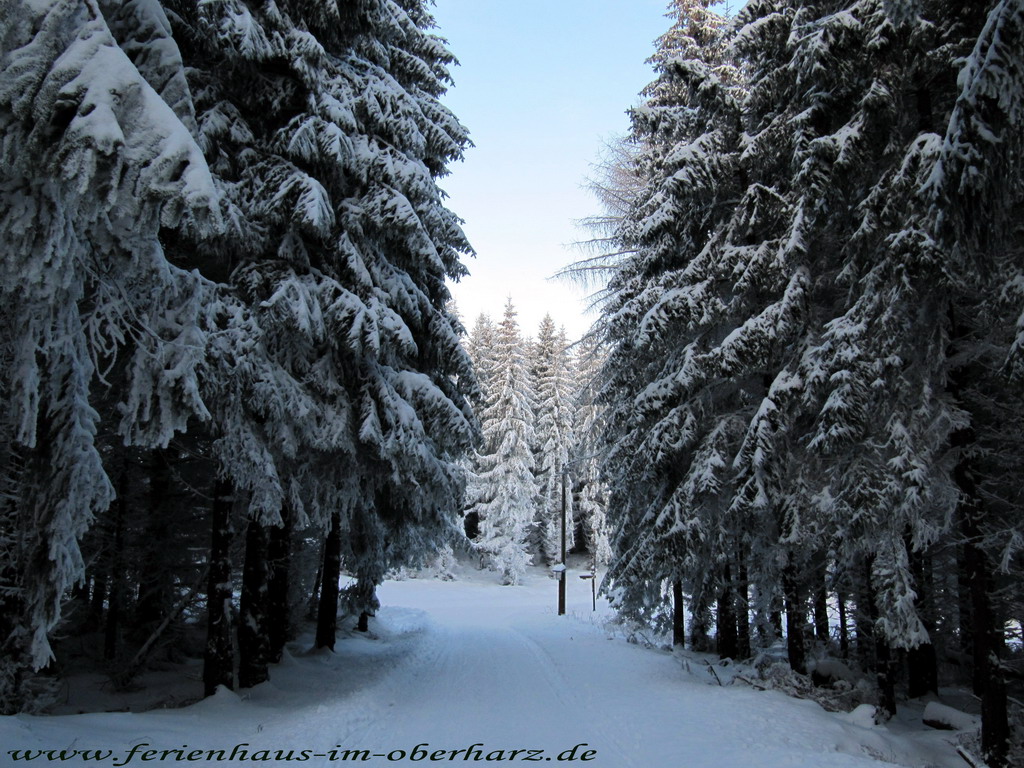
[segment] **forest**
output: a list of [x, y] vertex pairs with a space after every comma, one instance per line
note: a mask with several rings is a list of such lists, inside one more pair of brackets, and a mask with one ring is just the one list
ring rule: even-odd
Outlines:
[[527, 339], [509, 297], [500, 320], [481, 314], [467, 330], [449, 293], [476, 259], [442, 183], [471, 145], [468, 131], [443, 102], [456, 61], [424, 0], [218, 0], [0, 0], [0, 649], [0, 715], [43, 711], [67, 669], [88, 659], [125, 687], [153, 662], [202, 657], [204, 694], [261, 685], [304, 625], [314, 627], [316, 648], [334, 649], [343, 620], [365, 631], [380, 606], [376, 589], [395, 572], [471, 560], [514, 589], [529, 564], [564, 565], [565, 547], [606, 570], [600, 589], [625, 624], [721, 659], [759, 660], [779, 646], [792, 675], [809, 678], [818, 659], [839, 659], [869, 677], [881, 720], [896, 715], [898, 703], [955, 686], [974, 692], [981, 712], [980, 753], [990, 768], [1015, 765], [1024, 740], [1024, 551], [1024, 0], [750, 0], [733, 15], [706, 0], [673, 0], [651, 59], [655, 74], [593, 183], [598, 202], [585, 254], [560, 274], [589, 288], [598, 317], [584, 339], [568, 339], [549, 316]]
[[707, 647], [711, 625], [719, 654], [743, 658], [784, 635], [790, 667], [805, 672], [812, 644], [831, 645], [875, 674], [881, 708], [895, 714], [897, 685], [909, 698], [937, 692], [940, 676], [966, 682], [981, 700], [983, 751], [992, 766], [1006, 764], [1008, 735], [1007, 683], [1021, 677], [1021, 395], [1022, 154], [1024, 133], [1024, 8], [1021, 3], [750, 1], [733, 20], [716, 15], [702, 2], [676, 2], [676, 23], [660, 40], [653, 60], [659, 74], [632, 115], [632, 132], [599, 182], [608, 210], [598, 221], [600, 252], [569, 269], [579, 277], [604, 279], [598, 297], [602, 314], [592, 333], [608, 353], [598, 382], [614, 556], [603, 587], [626, 616], [668, 626], [682, 643], [684, 599], [689, 598], [691, 642]]

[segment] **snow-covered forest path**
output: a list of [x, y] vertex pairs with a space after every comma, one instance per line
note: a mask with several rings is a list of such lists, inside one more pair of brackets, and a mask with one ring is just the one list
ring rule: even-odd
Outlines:
[[487, 584], [411, 581], [387, 584], [380, 595], [384, 604], [409, 606], [384, 608], [380, 619], [394, 627], [415, 626], [417, 610], [427, 613], [416, 646], [382, 680], [358, 695], [337, 743], [382, 754], [427, 742], [426, 752], [461, 750], [476, 744], [485, 758], [501, 750], [506, 760], [513, 750], [543, 750], [543, 754], [524, 752], [515, 757], [516, 762], [535, 757], [558, 762], [558, 755], [576, 746], [576, 758], [593, 749], [586, 764], [602, 768], [744, 768], [878, 766], [877, 757], [905, 765], [957, 764], [951, 750], [940, 747], [935, 754], [921, 744], [903, 743], [884, 730], [823, 712], [818, 705], [744, 687], [722, 688], [688, 672], [667, 652], [631, 645], [602, 628], [601, 614], [591, 614], [585, 583], [570, 583], [569, 616], [555, 616], [555, 583], [534, 574], [525, 587], [499, 588]]
[[[605, 628], [606, 606], [592, 614], [588, 586], [570, 572], [568, 616], [556, 616], [556, 583], [535, 569], [522, 587], [498, 587], [492, 574], [472, 572], [456, 583], [422, 579], [385, 583], [379, 593], [383, 606], [367, 637], [356, 633], [340, 639], [335, 652], [301, 653], [301, 642], [283, 664], [272, 669], [272, 681], [240, 695], [226, 691], [185, 709], [146, 712], [0, 718], [0, 765], [25, 765], [12, 757], [11, 749], [111, 749], [107, 761], [63, 760], [64, 765], [142, 765], [142, 750], [223, 750], [225, 760], [187, 761], [193, 765], [288, 765], [305, 756], [304, 765], [327, 766], [346, 763], [446, 765], [559, 762], [559, 754], [594, 768], [872, 768], [885, 764], [952, 767], [960, 762], [941, 734], [878, 727], [855, 716], [828, 714], [815, 704], [741, 686], [717, 687], [699, 660], [691, 662], [692, 673], [668, 652], [632, 644]], [[150, 757], [148, 765], [187, 764], [173, 752], [166, 758]]]

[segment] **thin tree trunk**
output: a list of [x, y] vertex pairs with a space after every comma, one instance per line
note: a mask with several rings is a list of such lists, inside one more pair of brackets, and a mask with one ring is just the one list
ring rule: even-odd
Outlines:
[[789, 554], [787, 563], [783, 570], [782, 578], [786, 620], [787, 654], [790, 667], [800, 674], [806, 674], [806, 654], [803, 631], [806, 620], [806, 607], [802, 598], [799, 593], [798, 580], [792, 554]]
[[720, 591], [717, 603], [717, 623], [716, 630], [718, 651], [720, 658], [730, 658], [735, 659], [737, 654], [736, 618], [734, 608], [735, 599], [732, 590], [730, 565], [727, 561], [723, 569], [723, 584]]
[[268, 530], [268, 555], [269, 574], [267, 604], [269, 653], [270, 660], [276, 663], [280, 661], [291, 630], [290, 623], [289, 595], [290, 587], [292, 517], [290, 509], [286, 504], [282, 510], [283, 525]]
[[816, 587], [814, 594], [813, 616], [814, 620], [815, 638], [817, 642], [827, 647], [831, 639], [830, 634], [827, 601], [828, 597], [827, 584], [828, 577], [827, 570], [827, 557], [821, 552], [815, 573]]
[[90, 615], [88, 625], [91, 629], [98, 629], [102, 622], [107, 594], [107, 570], [108, 552], [102, 552], [95, 567], [96, 573], [92, 581], [92, 590], [90, 602]]
[[325, 541], [323, 571], [317, 620], [316, 647], [334, 650], [337, 628], [337, 618], [341, 556], [340, 514], [334, 511], [331, 521], [331, 526]]
[[[866, 599], [871, 636], [874, 640], [874, 655], [875, 669], [881, 709], [890, 717], [895, 716], [896, 712], [895, 687], [895, 666], [892, 659], [891, 649], [887, 640], [881, 633], [875, 630], [875, 626], [878, 619], [878, 611], [875, 599], [875, 592], [872, 573], [873, 557], [869, 557], [864, 563], [864, 575]], [[858, 645], [860, 640], [858, 635]]]
[[683, 590], [681, 580], [677, 579], [672, 583], [673, 613], [672, 625], [673, 635], [673, 646], [677, 646], [685, 648], [685, 632], [684, 601]]
[[231, 607], [232, 597], [230, 547], [232, 537], [231, 522], [232, 499], [230, 483], [219, 478], [215, 481], [211, 519], [211, 540], [207, 594], [207, 639], [204, 660], [204, 695], [212, 696], [221, 685], [229, 689], [234, 689], [233, 656], [231, 625]]
[[877, 617], [877, 610], [871, 584], [870, 574], [871, 568], [871, 558], [867, 558], [863, 565], [856, 604], [855, 619], [856, 647], [858, 661], [865, 670], [874, 669], [875, 661], [874, 657], [875, 649], [875, 629], [874, 622]]
[[135, 610], [135, 625], [141, 627], [154, 627], [161, 623], [174, 601], [172, 586], [170, 556], [173, 550], [166, 545], [171, 535], [170, 520], [165, 504], [170, 486], [170, 452], [166, 449], [156, 449], [150, 452], [148, 510], [145, 524], [146, 536], [146, 567], [141, 570], [139, 581], [139, 595]]
[[745, 659], [752, 656], [749, 611], [749, 588], [747, 571], [742, 549], [738, 553], [738, 577], [735, 600], [736, 610], [737, 642], [737, 652], [738, 658]]
[[114, 504], [114, 525], [112, 547], [109, 563], [110, 567], [108, 577], [110, 586], [104, 632], [104, 658], [111, 661], [117, 656], [124, 595], [124, 529], [127, 510], [128, 472], [127, 455], [122, 458], [122, 465], [117, 487], [117, 498]]
[[983, 692], [983, 682], [981, 678], [981, 671], [977, 669], [974, 663], [974, 620], [971, 608], [972, 600], [970, 581], [968, 576], [969, 570], [966, 545], [961, 544], [957, 549], [956, 563], [957, 569], [957, 633], [958, 647], [961, 657], [966, 660], [968, 671], [971, 677], [973, 693], [977, 696], [981, 696]]
[[208, 576], [208, 569], [203, 569], [190, 590], [170, 610], [159, 625], [154, 630], [129, 662], [117, 673], [115, 678], [119, 687], [124, 687], [133, 679], [146, 660], [150, 652], [164, 632], [185, 608], [192, 604]]
[[318, 615], [320, 594], [323, 575], [324, 558], [326, 551], [326, 538], [319, 544], [318, 553], [317, 568], [312, 589], [309, 595], [307, 614], [308, 621], [316, 621]]
[[890, 718], [896, 715], [895, 682], [895, 667], [890, 646], [884, 637], [879, 632], [876, 637], [876, 669], [880, 700], [880, 707]]
[[268, 575], [267, 552], [267, 531], [259, 521], [251, 518], [247, 525], [238, 633], [239, 667], [238, 676], [240, 688], [250, 688], [268, 680], [269, 653], [267, 612]]
[[910, 567], [915, 580], [915, 589], [918, 595], [917, 605], [920, 618], [929, 636], [929, 641], [908, 650], [907, 657], [908, 685], [908, 698], [915, 698], [938, 693], [938, 678], [937, 657], [935, 647], [930, 640], [935, 630], [934, 617], [934, 604], [925, 571], [925, 557], [923, 553], [913, 551], [910, 541], [906, 542]]
[[690, 614], [691, 618], [690, 625], [691, 648], [696, 651], [701, 652], [708, 651], [707, 619], [707, 613], [701, 599], [694, 595], [690, 601]]
[[937, 657], [934, 645], [929, 642], [908, 650], [907, 655], [908, 687], [908, 698], [917, 698], [931, 694], [937, 694]]
[[849, 633], [847, 617], [846, 595], [841, 591], [837, 591], [837, 597], [839, 620], [839, 632], [840, 654], [843, 659], [849, 658]]

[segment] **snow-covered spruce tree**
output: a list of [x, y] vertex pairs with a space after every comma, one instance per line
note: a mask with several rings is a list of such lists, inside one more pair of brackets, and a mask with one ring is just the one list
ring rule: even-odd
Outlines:
[[[601, 376], [601, 402], [608, 405], [603, 424], [610, 451], [603, 470], [610, 489], [608, 508], [614, 554], [604, 586], [619, 611], [632, 618], [668, 625], [663, 595], [666, 585], [684, 579], [699, 609], [717, 590], [711, 581], [722, 568], [711, 563], [714, 551], [732, 551], [720, 545], [725, 504], [718, 496], [728, 474], [726, 468], [744, 427], [733, 411], [743, 406], [744, 379], [735, 384], [708, 371], [722, 354], [709, 351], [731, 331], [728, 302], [737, 252], [731, 264], [710, 246], [736, 198], [739, 106], [735, 89], [736, 72], [724, 55], [722, 32], [724, 20], [708, 11], [705, 3], [686, 2], [675, 5], [676, 20], [654, 60], [660, 78], [648, 88], [646, 103], [633, 111], [633, 141], [638, 145], [637, 174], [648, 180], [616, 234], [620, 251], [626, 252], [610, 281], [597, 331], [609, 354]], [[771, 224], [770, 207], [764, 205], [763, 227]]]
[[[5, 491], [0, 507], [6, 539], [0, 555], [0, 644], [0, 708], [9, 713], [25, 705], [24, 673], [47, 664], [51, 655], [48, 633], [60, 619], [65, 591], [84, 575], [79, 542], [95, 515], [106, 509], [115, 495], [94, 441], [101, 416], [94, 406], [100, 366], [110, 368], [126, 348], [145, 348], [149, 354], [128, 371], [127, 390], [139, 389], [155, 378], [161, 385], [145, 414], [132, 413], [121, 427], [126, 439], [160, 445], [191, 416], [206, 417], [194, 376], [203, 341], [190, 314], [197, 291], [196, 278], [168, 263], [158, 237], [161, 229], [208, 232], [217, 226], [216, 193], [201, 153], [189, 131], [190, 114], [182, 64], [159, 5], [141, 2], [132, 18], [120, 18], [104, 4], [72, 2], [33, 4], [11, 1], [0, 4], [0, 157], [3, 169], [0, 179], [0, 289], [3, 293], [0, 390], [6, 405], [0, 424], [0, 475]], [[117, 42], [130, 37], [160, 56], [128, 57]], [[134, 433], [134, 418], [151, 424], [144, 434]]]
[[[845, 295], [839, 319], [830, 321], [820, 342], [808, 354], [799, 377], [806, 385], [808, 403], [822, 412], [809, 446], [828, 458], [829, 480], [822, 498], [827, 501], [826, 523], [836, 544], [837, 575], [859, 588], [858, 646], [875, 643], [874, 658], [886, 709], [895, 708], [889, 645], [915, 649], [929, 639], [917, 611], [910, 554], [934, 542], [942, 521], [942, 422], [950, 416], [945, 407], [927, 397], [928, 384], [914, 378], [925, 372], [918, 362], [937, 338], [923, 334], [902, 338], [908, 329], [899, 318], [923, 309], [904, 295], [872, 290], [857, 300]], [[920, 112], [929, 102], [915, 90], [917, 82], [941, 81], [941, 68], [948, 68], [948, 40], [936, 47], [928, 20], [877, 4], [849, 8], [836, 17], [846, 31], [843, 46], [829, 61], [840, 59], [847, 73], [841, 82], [823, 81], [818, 99], [827, 104], [832, 145], [831, 184], [845, 192], [833, 226], [844, 264], [837, 285], [856, 293], [864, 264], [879, 260], [892, 222], [880, 225], [879, 209], [893, 192], [889, 180], [906, 172], [905, 158], [912, 158], [931, 117]], [[811, 51], [824, 48], [832, 17], [808, 17], [805, 34]], [[887, 315], [880, 324], [866, 319], [864, 298]], [[902, 359], [891, 348], [873, 361], [868, 350], [894, 344], [907, 346]], [[902, 390], [883, 392], [882, 382], [901, 382]], [[854, 314], [866, 321], [863, 326], [847, 324]], [[905, 481], [913, 477], [910, 495]], [[944, 53], [928, 54], [933, 46]], [[881, 610], [882, 623], [873, 626]]]
[[481, 401], [485, 401], [490, 394], [495, 373], [495, 346], [496, 330], [492, 320], [487, 314], [481, 313], [476, 319], [473, 327], [465, 343], [466, 350], [472, 360], [480, 390]]
[[[359, 527], [362, 536], [401, 537], [401, 546], [372, 541], [360, 549], [384, 560], [358, 568], [378, 580], [389, 567], [427, 556], [451, 535], [462, 484], [456, 461], [472, 439], [473, 425], [464, 393], [474, 386], [470, 364], [458, 342], [463, 328], [446, 310], [449, 294], [444, 281], [464, 274], [459, 255], [470, 252], [456, 218], [444, 206], [436, 181], [467, 144], [465, 131], [438, 101], [446, 86], [451, 55], [429, 30], [433, 23], [422, 2], [363, 1], [340, 8], [313, 2], [256, 8], [232, 2], [197, 9], [182, 3], [177, 11], [196, 41], [197, 70], [194, 76], [204, 148], [228, 187], [252, 235], [234, 252], [231, 280], [258, 323], [277, 378], [255, 381], [257, 391], [284, 378], [306, 404], [300, 414], [287, 414], [288, 402], [257, 400], [269, 444], [284, 458], [278, 463], [290, 505], [300, 524], [310, 521], [327, 530], [334, 510], [341, 510], [340, 533]], [[234, 454], [231, 422], [226, 422], [219, 445], [226, 464]], [[264, 524], [276, 524], [278, 512], [254, 509]], [[387, 495], [386, 510], [363, 501]]]
[[[982, 695], [982, 749], [991, 765], [1006, 764], [1008, 740], [1020, 747], [1020, 734], [1009, 740], [1006, 707], [1006, 685], [1012, 671], [1007, 669], [1004, 635], [1009, 617], [1015, 617], [1019, 628], [1024, 614], [1024, 558], [1020, 547], [1024, 537], [1024, 503], [1019, 482], [1024, 410], [1020, 393], [1021, 306], [1024, 265], [1024, 224], [1018, 214], [1024, 201], [1024, 80], [1024, 3], [995, 1], [957, 81], [960, 90], [925, 197], [936, 224], [937, 240], [955, 256], [959, 275], [978, 281], [961, 301], [953, 328], [959, 348], [979, 352], [977, 363], [952, 367], [950, 389], [960, 388], [972, 422], [952, 440], [963, 448], [954, 475], [962, 497], [957, 517], [964, 540], [962, 550], [970, 596], [975, 690]], [[1006, 333], [1015, 317], [1015, 337], [1009, 347], [1009, 360], [999, 371], [1011, 374], [1012, 386], [991, 372], [1007, 346]], [[1013, 299], [1010, 307], [992, 300], [996, 296]], [[983, 315], [976, 311], [979, 300], [987, 311]], [[961, 288], [971, 283], [956, 280], [953, 284]]]
[[474, 544], [489, 566], [500, 573], [505, 584], [517, 584], [531, 558], [526, 549], [526, 540], [534, 519], [538, 501], [533, 456], [535, 399], [514, 307], [510, 298], [506, 304], [503, 318], [495, 332], [493, 377], [490, 392], [481, 413], [483, 443], [476, 457], [469, 481], [466, 516], [475, 515], [479, 522], [479, 532]]
[[[770, 617], [785, 606], [790, 664], [803, 669], [808, 594], [823, 595], [829, 512], [814, 500], [819, 466], [804, 441], [816, 403], [812, 377], [805, 374], [807, 354], [844, 299], [833, 287], [844, 265], [840, 257], [857, 224], [850, 205], [885, 167], [884, 146], [875, 133], [885, 112], [884, 91], [873, 90], [872, 28], [841, 8], [820, 12], [797, 3], [764, 1], [747, 4], [729, 42], [742, 63], [743, 81], [726, 64], [729, 56], [700, 23], [707, 11], [699, 4], [684, 4], [677, 33], [666, 38], [690, 56], [676, 65], [671, 47], [651, 105], [676, 118], [677, 134], [659, 133], [655, 122], [639, 137], [665, 165], [650, 164], [651, 191], [623, 231], [623, 241], [637, 243], [638, 254], [611, 286], [620, 294], [606, 312], [612, 334], [611, 371], [651, 359], [642, 378], [619, 386], [640, 395], [610, 416], [636, 431], [625, 455], [637, 466], [614, 473], [655, 482], [654, 506], [630, 542], [653, 541], [670, 553], [664, 560], [686, 564], [674, 574], [663, 571], [659, 580], [685, 578], [699, 611], [710, 589], [717, 593], [720, 652], [736, 651], [747, 628], [747, 589], [751, 589], [758, 625], [770, 636]], [[626, 562], [650, 563], [636, 546]], [[705, 574], [713, 574], [717, 584], [702, 583]]]
[[[492, 320], [487, 314], [481, 313], [476, 319], [473, 328], [465, 342], [465, 347], [470, 357], [476, 374], [479, 390], [475, 404], [478, 411], [483, 409], [493, 389], [495, 370], [494, 358], [495, 352], [495, 328]], [[477, 512], [464, 509], [464, 530], [468, 539], [476, 539], [479, 532], [479, 516]], [[475, 455], [468, 455], [465, 460], [466, 471], [472, 471], [475, 459]]]
[[[1019, 535], [1019, 488], [1009, 488], [1005, 478], [1015, 471], [1021, 409], [1019, 394], [999, 373], [1012, 343], [1007, 331], [1016, 313], [998, 298], [1019, 272], [1022, 232], [1009, 211], [1022, 203], [1021, 161], [1024, 13], [1020, 3], [991, 2], [968, 7], [937, 3], [924, 19], [908, 12], [892, 22], [887, 50], [904, 82], [890, 85], [897, 121], [890, 166], [857, 210], [862, 219], [851, 252], [849, 281], [855, 298], [847, 312], [830, 324], [819, 358], [830, 389], [815, 440], [828, 450], [843, 451], [836, 470], [853, 451], [860, 456], [858, 472], [835, 472], [839, 499], [850, 509], [865, 486], [879, 498], [853, 519], [865, 526], [852, 538], [868, 554], [878, 583], [879, 631], [894, 643], [918, 652], [929, 647], [931, 617], [921, 615], [913, 602], [928, 586], [913, 561], [929, 557], [930, 544], [960, 541], [961, 602], [970, 618], [966, 625], [973, 649], [975, 690], [983, 699], [982, 745], [990, 764], [1006, 764], [1006, 690], [999, 662], [1003, 647], [1001, 605], [991, 597], [996, 562], [1013, 562], [1004, 543]], [[934, 659], [916, 660], [911, 675], [927, 670], [934, 691]]]
[[[964, 435], [964, 410], [977, 422], [980, 414], [957, 389], [957, 360], [974, 356], [953, 318], [966, 306], [971, 317], [984, 323], [986, 290], [964, 268], [957, 273], [935, 244], [942, 242], [945, 204], [953, 214], [960, 202], [924, 206], [914, 201], [936, 176], [934, 154], [944, 114], [955, 114], [954, 60], [973, 46], [985, 19], [979, 9], [937, 4], [924, 19], [910, 5], [865, 3], [825, 9], [807, 4], [750, 3], [743, 12], [736, 45], [751, 73], [745, 118], [751, 138], [744, 154], [752, 177], [760, 143], [767, 158], [779, 156], [778, 126], [788, 126], [790, 169], [778, 169], [776, 188], [784, 193], [787, 239], [778, 254], [789, 252], [808, 269], [803, 329], [751, 424], [736, 463], [741, 484], [736, 500], [771, 498], [773, 491], [789, 495], [780, 541], [794, 555], [816, 560], [814, 551], [832, 543], [838, 570], [864, 574], [858, 637], [875, 640], [874, 660], [886, 710], [895, 709], [891, 647], [908, 648], [917, 686], [935, 685], [934, 656], [927, 650], [929, 635], [919, 607], [925, 598], [922, 562], [929, 548], [948, 529], [956, 498], [969, 494], [962, 464], [950, 465]], [[800, 458], [800, 472], [772, 475], [764, 460], [787, 454]], [[799, 619], [803, 597], [783, 569], [782, 588]], [[829, 470], [824, 488], [817, 478], [820, 466]], [[969, 333], [975, 344], [990, 334]], [[751, 563], [762, 562], [755, 543]], [[778, 548], [762, 540], [766, 555]], [[945, 242], [969, 242], [958, 234]]]
[[606, 566], [612, 556], [606, 513], [607, 489], [600, 476], [601, 424], [603, 409], [596, 401], [599, 373], [605, 357], [590, 334], [573, 346], [570, 367], [573, 386], [572, 405], [573, 443], [571, 457], [573, 468], [574, 509], [578, 536], [577, 547], [582, 543], [598, 566]]
[[[548, 565], [561, 561], [562, 492], [563, 482], [571, 484], [571, 475], [563, 479], [563, 472], [567, 471], [575, 438], [573, 434], [573, 387], [569, 365], [567, 342], [564, 331], [557, 331], [550, 315], [545, 315], [540, 324], [530, 359], [530, 364], [536, 400], [535, 446], [535, 475], [537, 479], [539, 501], [534, 522], [539, 534], [541, 556]], [[573, 512], [571, 486], [567, 485], [565, 492], [565, 546], [567, 551], [574, 546]]]
[[[839, 254], [835, 299], [830, 302], [828, 284], [818, 283], [812, 293], [811, 317], [824, 333], [820, 339], [808, 336], [807, 352], [796, 371], [790, 393], [798, 393], [808, 416], [821, 411], [808, 446], [828, 467], [830, 481], [817, 495], [825, 503], [805, 505], [803, 542], [816, 531], [834, 544], [837, 573], [863, 583], [858, 638], [875, 641], [874, 659], [887, 710], [895, 707], [890, 646], [910, 649], [911, 688], [935, 687], [935, 662], [920, 604], [928, 600], [920, 566], [930, 547], [947, 529], [955, 497], [947, 458], [958, 409], [942, 379], [949, 346], [945, 300], [936, 291], [942, 283], [927, 265], [939, 256], [932, 249], [931, 225], [906, 209], [925, 177], [936, 130], [954, 97], [952, 60], [970, 45], [970, 26], [980, 27], [976, 12], [936, 5], [929, 19], [898, 5], [859, 3], [827, 13], [800, 5], [792, 16], [790, 67], [796, 73], [802, 92], [795, 92], [788, 122], [796, 127], [805, 122], [813, 129], [793, 187], [806, 186], [813, 216], [802, 214], [803, 239], [812, 254]], [[741, 44], [754, 56], [766, 47], [757, 40], [772, 13], [751, 5], [750, 35], [740, 31]], [[769, 78], [771, 99], [779, 96], [779, 75], [787, 69], [772, 61]], [[827, 276], [832, 268], [819, 260], [814, 267]], [[805, 472], [803, 479], [813, 493], [817, 481]], [[818, 507], [817, 521], [806, 516]]]

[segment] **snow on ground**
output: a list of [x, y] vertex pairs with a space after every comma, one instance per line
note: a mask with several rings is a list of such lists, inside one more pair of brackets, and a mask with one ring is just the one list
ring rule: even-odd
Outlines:
[[[311, 639], [299, 640], [281, 665], [272, 668], [272, 681], [240, 695], [227, 691], [183, 709], [53, 716], [0, 717], [0, 766], [25, 765], [23, 750], [58, 750], [33, 759], [33, 764], [98, 765], [337, 765], [344, 762], [447, 764], [550, 761], [583, 763], [594, 768], [860, 768], [887, 764], [953, 768], [963, 764], [948, 743], [950, 734], [911, 728], [905, 721], [890, 727], [875, 726], [863, 713], [830, 714], [814, 703], [737, 685], [720, 687], [698, 668], [689, 673], [672, 653], [631, 644], [605, 628], [607, 605], [592, 614], [589, 585], [570, 568], [568, 616], [556, 616], [556, 583], [540, 569], [531, 571], [522, 587], [501, 587], [493, 574], [466, 569], [454, 583], [422, 578], [388, 582], [378, 591], [383, 606], [366, 636], [354, 633], [339, 640], [336, 653], [304, 651]], [[63, 750], [101, 750], [86, 760]]]

